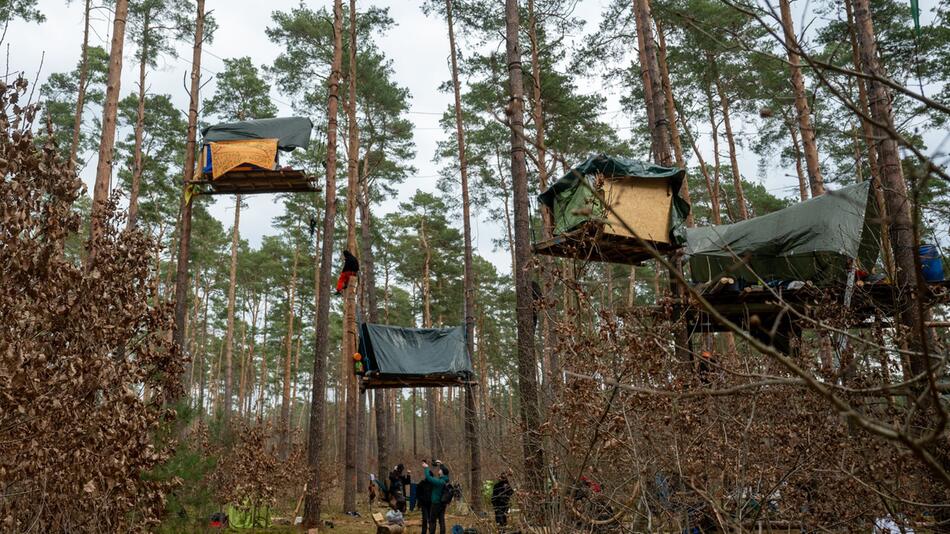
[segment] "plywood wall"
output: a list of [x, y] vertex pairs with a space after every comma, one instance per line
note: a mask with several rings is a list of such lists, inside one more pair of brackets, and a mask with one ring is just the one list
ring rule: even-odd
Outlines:
[[669, 228], [672, 206], [672, 197], [667, 180], [628, 178], [614, 178], [604, 181], [603, 193], [606, 202], [612, 209], [605, 214], [606, 224], [604, 230], [605, 232], [623, 236], [633, 236], [620, 222], [620, 218], [642, 238], [659, 243], [669, 243]]

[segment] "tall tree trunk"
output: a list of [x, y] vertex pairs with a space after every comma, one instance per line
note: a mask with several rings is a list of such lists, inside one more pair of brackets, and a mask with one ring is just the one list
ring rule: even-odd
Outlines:
[[91, 0], [85, 0], [84, 5], [84, 13], [83, 18], [84, 24], [83, 39], [80, 64], [80, 76], [78, 84], [77, 102], [74, 117], [74, 123], [70, 150], [69, 167], [72, 172], [76, 169], [85, 102], [86, 90], [87, 92], [89, 63], [88, 58]]
[[638, 35], [642, 36], [642, 48], [641, 57], [645, 71], [644, 77], [645, 87], [649, 86], [649, 92], [650, 100], [646, 103], [653, 111], [653, 122], [651, 126], [651, 131], [656, 161], [660, 165], [673, 166], [673, 157], [670, 142], [670, 122], [667, 115], [666, 97], [661, 81], [659, 64], [653, 32], [649, 0], [634, 0], [634, 7], [636, 11], [636, 22]]
[[110, 192], [112, 173], [118, 102], [120, 93], [126, 23], [129, 5], [129, 0], [116, 0], [113, 27], [113, 36], [110, 51], [106, 93], [103, 111], [102, 127], [95, 183], [93, 193], [92, 216], [90, 228], [92, 243], [87, 260], [87, 266], [91, 267], [95, 261], [97, 240], [104, 236], [106, 220], [104, 214]]
[[263, 421], [263, 413], [266, 389], [268, 377], [267, 356], [267, 328], [268, 316], [267, 312], [268, 304], [268, 296], [265, 292], [264, 299], [264, 305], [263, 316], [264, 322], [263, 327], [263, 331], [261, 363], [258, 390], [258, 421]]
[[225, 431], [227, 431], [230, 421], [232, 399], [233, 395], [232, 366], [234, 319], [236, 295], [236, 282], [238, 250], [240, 237], [240, 223], [241, 195], [236, 195], [234, 220], [232, 234], [227, 313], [225, 343], [225, 392], [224, 415]]
[[725, 92], [716, 64], [715, 58], [708, 54], [713, 68], [713, 74], [718, 95], [723, 115], [723, 124], [728, 146], [732, 174], [736, 197], [736, 201], [741, 219], [745, 220], [749, 218], [748, 210], [746, 205], [737, 158], [737, 153], [730, 118], [730, 110], [729, 99]]
[[801, 150], [798, 135], [798, 130], [794, 124], [787, 122], [787, 126], [791, 137], [792, 149], [795, 157], [796, 171], [799, 183], [800, 201], [808, 200], [809, 196], [809, 189], [802, 162]]
[[201, 53], [204, 36], [205, 0], [197, 0], [197, 10], [189, 95], [188, 128], [186, 136], [185, 156], [183, 171], [183, 188], [179, 213], [179, 243], [177, 259], [175, 295], [175, 316], [174, 343], [184, 351], [183, 338], [187, 304], [188, 269], [190, 254], [192, 200], [188, 189], [194, 177], [199, 94]]
[[[545, 191], [548, 187], [547, 152], [545, 137], [544, 105], [541, 88], [541, 70], [540, 47], [537, 28], [538, 24], [534, 0], [529, 0], [528, 5], [530, 50], [531, 54], [533, 95], [532, 108], [535, 125], [535, 140], [534, 144], [537, 154], [537, 162], [540, 191]], [[556, 350], [557, 340], [555, 325], [547, 313], [541, 316], [542, 358], [544, 392], [549, 399], [554, 399], [559, 388], [558, 375], [556, 371], [560, 366]], [[543, 290], [543, 295], [549, 295], [553, 290], [557, 279], [558, 267], [556, 261], [549, 257], [541, 257]], [[542, 237], [546, 240], [553, 238], [554, 224], [553, 215], [548, 207], [542, 203], [540, 208], [542, 219]]]
[[141, 179], [143, 172], [143, 143], [146, 93], [145, 84], [148, 59], [148, 44], [150, 28], [150, 20], [151, 12], [147, 10], [144, 14], [143, 21], [141, 55], [139, 67], [139, 88], [137, 113], [134, 136], [133, 163], [129, 201], [127, 228], [134, 228], [137, 222], [138, 208], [138, 201]]
[[303, 528], [315, 528], [321, 525], [321, 500], [323, 488], [323, 480], [320, 472], [324, 455], [326, 411], [326, 371], [329, 348], [329, 290], [331, 279], [336, 193], [338, 111], [339, 103], [339, 85], [342, 63], [342, 0], [334, 0], [334, 41], [333, 60], [328, 81], [328, 108], [325, 207], [318, 289], [315, 293], [315, 339], [313, 373], [313, 386], [311, 392], [311, 407], [307, 455], [308, 472], [303, 524]]
[[[461, 101], [461, 91], [458, 73], [456, 45], [453, 23], [453, 9], [452, 0], [446, 0], [446, 7], [453, 86], [456, 130], [462, 195], [464, 247], [464, 314], [466, 341], [466, 349], [470, 358], [475, 354], [475, 323], [474, 319], [475, 301], [469, 186]], [[477, 430], [477, 417], [474, 387], [470, 384], [465, 386], [464, 401], [464, 419], [465, 441], [469, 458], [469, 494], [474, 496], [478, 494], [481, 477], [481, 466], [479, 436]], [[543, 147], [539, 147], [539, 172], [544, 173]], [[481, 510], [480, 499], [471, 499], [470, 504], [475, 511]]]
[[[353, 372], [352, 355], [357, 351], [357, 333], [355, 316], [356, 300], [356, 282], [351, 282], [344, 295], [344, 336], [343, 343], [344, 363], [346, 370], [346, 409], [345, 468], [343, 490], [343, 511], [356, 511], [357, 466], [358, 440], [358, 404], [359, 396], [356, 376]], [[356, 85], [357, 81], [356, 58], [357, 39], [356, 35], [357, 21], [355, 0], [349, 0], [349, 94], [347, 110], [348, 116], [348, 181], [346, 210], [347, 232], [347, 248], [352, 253], [357, 254], [355, 213], [358, 197], [358, 173], [359, 133], [357, 119]]]
[[[657, 164], [671, 167], [674, 163], [670, 140], [670, 122], [667, 111], [673, 108], [672, 93], [668, 99], [661, 78], [657, 49], [653, 34], [653, 18], [651, 13], [649, 0], [634, 0], [634, 4], [637, 33], [641, 36], [642, 46], [641, 58], [644, 62], [646, 72], [644, 77], [645, 87], [649, 85], [651, 98], [646, 104], [653, 109], [654, 122], [651, 126], [655, 160]], [[684, 323], [683, 327], [674, 329], [675, 350], [678, 359], [685, 360], [690, 357], [689, 350], [689, 333]], [[669, 278], [669, 286], [672, 294], [682, 299], [683, 289], [672, 274]], [[674, 253], [671, 257], [672, 269], [682, 273], [682, 257]], [[678, 319], [681, 312], [678, 305], [673, 310], [674, 317]]]
[[241, 411], [243, 416], [248, 417], [250, 413], [250, 399], [253, 395], [252, 391], [248, 392], [248, 386], [253, 383], [253, 373], [254, 353], [256, 345], [257, 335], [257, 321], [260, 308], [260, 299], [255, 295], [254, 300], [254, 306], [251, 313], [251, 338], [250, 343], [246, 351], [245, 365], [247, 369], [242, 374], [239, 396], [241, 400]]
[[288, 310], [287, 329], [285, 345], [285, 354], [283, 367], [282, 398], [280, 413], [278, 450], [281, 457], [285, 459], [289, 456], [290, 442], [290, 433], [291, 419], [290, 415], [291, 389], [291, 371], [293, 352], [293, 337], [294, 329], [297, 275], [299, 256], [299, 244], [295, 246], [291, 277], [288, 289]]
[[[711, 205], [713, 218], [715, 224], [721, 224], [721, 203], [719, 194], [721, 189], [721, 166], [719, 145], [718, 128], [719, 124], [716, 119], [716, 115], [713, 97], [710, 83], [707, 87], [706, 93], [708, 108], [708, 112], [711, 130], [711, 138], [713, 146], [713, 173], [712, 188], [710, 192]], [[694, 152], [695, 150], [695, 140], [694, 143]], [[737, 222], [733, 220], [729, 222]]]
[[[685, 161], [677, 118], [677, 110], [673, 94], [667, 58], [665, 35], [659, 22], [657, 20], [656, 25], [658, 44], [658, 63], [665, 96], [666, 112], [669, 122], [669, 128], [676, 167], [685, 168]], [[690, 203], [688, 182], [685, 178], [680, 193], [683, 199]], [[687, 217], [686, 223], [689, 228], [695, 226], [692, 210]]]
[[[364, 159], [364, 171], [361, 180], [361, 192], [362, 200], [360, 204], [361, 244], [362, 289], [364, 296], [366, 318], [369, 323], [378, 323], [378, 301], [376, 293], [375, 263], [373, 249], [371, 195], [368, 171], [369, 151], [366, 149]], [[386, 390], [375, 390], [373, 403], [376, 431], [378, 475], [381, 479], [385, 480], [387, 466], [389, 466], [389, 446], [391, 438], [386, 410], [388, 404]]]
[[812, 125], [809, 106], [805, 92], [803, 76], [801, 71], [799, 55], [793, 51], [798, 48], [790, 6], [790, 0], [779, 0], [785, 43], [788, 54], [790, 71], [796, 111], [809, 180], [810, 190], [812, 197], [818, 196], [824, 193], [823, 179], [820, 170], [815, 131]]
[[[540, 420], [536, 374], [534, 308], [531, 286], [532, 277], [529, 222], [530, 216], [524, 134], [524, 91], [520, 48], [519, 44], [520, 18], [517, 0], [506, 0], [506, 49], [510, 87], [511, 173], [513, 184], [515, 230], [515, 263], [513, 271], [516, 291], [517, 350], [521, 418], [523, 427], [523, 448], [526, 489], [529, 493], [543, 491], [545, 466], [543, 445], [539, 428]], [[529, 505], [526, 515], [529, 519], [542, 513], [540, 509]]]
[[[882, 185], [883, 181], [877, 149], [873, 124], [866, 117], [870, 117], [870, 108], [866, 81], [858, 76], [855, 80], [858, 91], [860, 109], [863, 114], [861, 119], [868, 156], [869, 169], [874, 182], [872, 186], [882, 221], [881, 228], [881, 235], [884, 265], [887, 274], [891, 279], [895, 279], [895, 267], [889, 232], [889, 219]], [[852, 0], [845, 0], [845, 4], [852, 51], [852, 59], [855, 70], [862, 71], [862, 64], [857, 37], [857, 31], [854, 19]]]
[[[898, 301], [898, 319], [909, 331], [908, 346], [916, 353], [910, 356], [912, 372], [916, 375], [924, 373], [928, 369], [926, 317], [927, 313], [918, 291], [918, 280], [919, 272], [913, 221], [911, 214], [911, 203], [903, 175], [897, 141], [891, 137], [885, 129], [877, 127], [874, 138], [878, 140], [877, 150], [880, 157], [881, 180], [888, 213], [890, 217], [890, 236], [896, 270], [895, 282]], [[853, 0], [854, 17], [860, 53], [862, 71], [873, 78], [868, 78], [868, 92], [871, 115], [874, 122], [894, 129], [893, 110], [886, 86], [877, 79], [886, 79], [886, 74], [879, 62], [868, 0]]]

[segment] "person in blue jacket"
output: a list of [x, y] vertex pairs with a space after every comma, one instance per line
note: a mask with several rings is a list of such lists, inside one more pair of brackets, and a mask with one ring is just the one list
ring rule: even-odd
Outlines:
[[424, 529], [422, 534], [435, 534], [436, 521], [439, 523], [439, 534], [445, 534], [445, 513], [446, 505], [442, 501], [442, 495], [445, 488], [449, 481], [449, 477], [443, 473], [441, 466], [436, 465], [431, 470], [427, 462], [423, 462], [425, 480], [431, 484], [431, 502], [429, 512], [429, 517], [427, 523], [428, 533]]

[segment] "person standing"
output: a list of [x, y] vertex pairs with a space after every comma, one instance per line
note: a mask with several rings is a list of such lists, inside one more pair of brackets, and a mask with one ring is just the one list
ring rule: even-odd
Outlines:
[[503, 529], [507, 524], [507, 517], [510, 506], [511, 498], [513, 494], [513, 490], [509, 483], [507, 473], [502, 473], [499, 478], [494, 484], [492, 490], [491, 503], [494, 510], [496, 524]]
[[390, 501], [393, 507], [404, 514], [406, 511], [406, 501], [405, 486], [409, 484], [410, 476], [405, 473], [405, 466], [402, 464], [398, 464], [389, 475], [389, 489]]
[[433, 487], [423, 474], [422, 478], [416, 485], [416, 494], [417, 504], [421, 513], [421, 530], [422, 534], [426, 534], [428, 530], [428, 525], [429, 517], [432, 501], [432, 491]]
[[442, 501], [443, 492], [449, 481], [449, 477], [444, 474], [440, 466], [435, 466], [432, 470], [427, 463], [423, 462], [425, 480], [429, 482], [432, 487], [429, 513], [427, 524], [428, 530], [423, 530], [423, 534], [435, 534], [436, 523], [439, 523], [439, 534], [445, 534], [445, 505]]

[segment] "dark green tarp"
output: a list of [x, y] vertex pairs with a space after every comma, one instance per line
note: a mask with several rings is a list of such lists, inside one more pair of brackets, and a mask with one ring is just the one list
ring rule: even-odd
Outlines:
[[[628, 177], [666, 180], [670, 182], [673, 196], [670, 225], [670, 242], [681, 243], [686, 241], [685, 228], [685, 221], [690, 209], [689, 204], [679, 196], [686, 170], [675, 167], [666, 167], [636, 160], [599, 154], [590, 156], [587, 160], [572, 169], [541, 194], [537, 199], [552, 210], [555, 225], [554, 234], [565, 233], [590, 220], [604, 219], [605, 213], [604, 208], [593, 193], [593, 177], [598, 174], [608, 178], [619, 177]], [[590, 215], [582, 214], [587, 212], [586, 207], [590, 207]]]
[[367, 357], [367, 374], [378, 373], [385, 376], [404, 377], [422, 377], [432, 375], [453, 375], [468, 379], [473, 376], [473, 368], [466, 348], [464, 327], [417, 329], [363, 323], [360, 329], [360, 353]]
[[298, 148], [306, 148], [309, 144], [311, 133], [313, 126], [310, 119], [302, 117], [285, 117], [236, 122], [213, 125], [202, 129], [201, 133], [204, 143], [223, 141], [255, 139], [278, 139], [278, 149], [288, 151]]
[[697, 282], [705, 282], [723, 275], [753, 283], [763, 280], [808, 280], [822, 284], [841, 282], [846, 278], [849, 260], [858, 258], [863, 269], [868, 270], [875, 265], [880, 249], [879, 239], [880, 231], [875, 202], [869, 202], [870, 182], [865, 182], [835, 190], [829, 190], [825, 194], [769, 214], [732, 224], [688, 229], [687, 251], [692, 279]]

